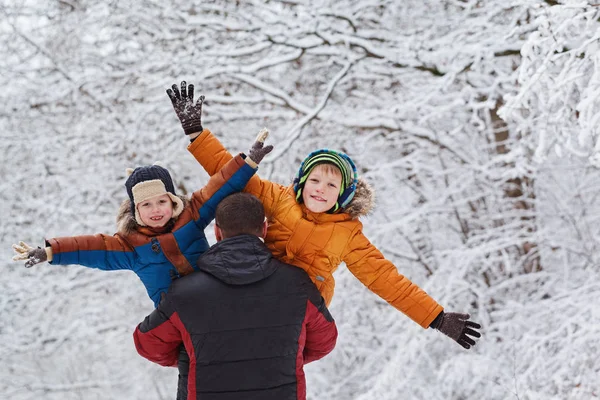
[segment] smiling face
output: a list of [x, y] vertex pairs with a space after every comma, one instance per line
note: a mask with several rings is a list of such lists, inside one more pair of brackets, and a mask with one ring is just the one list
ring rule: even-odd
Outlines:
[[314, 167], [310, 173], [304, 185], [302, 192], [302, 198], [304, 203], [309, 210], [315, 213], [322, 213], [331, 209], [335, 204], [340, 193], [340, 188], [342, 180], [341, 172], [334, 166], [330, 164], [321, 164]]
[[154, 228], [159, 228], [164, 226], [169, 222], [173, 215], [173, 202], [168, 194], [162, 194], [164, 195], [155, 196], [141, 202], [137, 206], [137, 208], [140, 218], [145, 225]]

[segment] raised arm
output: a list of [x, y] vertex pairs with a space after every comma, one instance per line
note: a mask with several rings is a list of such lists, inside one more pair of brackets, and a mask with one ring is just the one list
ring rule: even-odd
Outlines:
[[[211, 131], [202, 127], [201, 116], [204, 95], [194, 104], [194, 85], [182, 81], [180, 91], [177, 85], [173, 85], [167, 92], [176, 114], [181, 122], [184, 132], [191, 140], [188, 150], [211, 177], [233, 159], [233, 156], [214, 135]], [[277, 206], [278, 201], [286, 188], [281, 185], [266, 180], [262, 180], [257, 176], [253, 176], [245, 187], [244, 191], [255, 195], [263, 202], [267, 215], [272, 215], [273, 211]], [[268, 134], [267, 130], [262, 130], [252, 145], [248, 155], [245, 160], [250, 166], [254, 167], [261, 162], [263, 157], [271, 150], [273, 146], [265, 146], [264, 141]]]
[[[232, 157], [213, 134], [209, 130], [205, 129], [200, 136], [189, 145], [188, 149], [193, 156], [206, 168], [206, 163], [217, 163], [220, 165], [223, 160]], [[287, 188], [279, 184], [260, 178], [255, 174], [249, 181], [243, 191], [254, 195], [260, 199], [264, 206], [266, 213], [269, 217], [274, 214], [280, 200], [285, 194]], [[255, 163], [262, 161], [261, 152], [265, 152], [270, 146], [263, 146], [255, 141], [245, 161], [251, 165], [257, 164]], [[259, 161], [253, 162], [252, 157], [256, 158]], [[214, 158], [211, 154], [215, 155]]]
[[214, 219], [216, 207], [222, 199], [231, 194], [237, 192], [242, 191], [248, 182], [256, 172], [257, 166], [253, 167], [244, 160], [241, 154], [238, 154], [228, 162], [218, 172], [211, 176], [210, 180], [204, 187], [193, 193], [192, 198], [192, 202], [194, 213], [194, 220], [204, 229]]
[[[210, 148], [204, 148], [202, 152], [197, 152], [193, 153], [195, 157], [205, 169], [210, 176], [214, 175], [230, 161], [233, 157], [221, 143], [207, 130], [203, 130], [201, 118], [202, 110], [205, 97], [201, 96], [195, 104], [194, 101], [194, 85], [182, 81], [179, 89], [177, 85], [173, 84], [171, 89], [167, 89], [167, 93], [171, 101], [174, 110], [177, 116], [180, 121], [185, 134], [189, 137], [192, 143], [199, 139], [197, 146], [210, 136], [211, 144]], [[266, 128], [260, 131], [249, 152], [249, 158], [246, 160], [254, 169], [272, 149], [271, 145], [264, 146], [264, 142], [268, 136], [268, 131]]]
[[[195, 104], [194, 101], [194, 84], [187, 85], [186, 81], [181, 81], [181, 91], [176, 84], [172, 85], [171, 89], [167, 89], [167, 94], [171, 101], [174, 110], [181, 123], [184, 132], [191, 141], [190, 148], [196, 143], [195, 147], [201, 145], [208, 134], [212, 136], [208, 130], [202, 138], [204, 132], [201, 119], [204, 96], [201, 96]], [[192, 152], [194, 156], [210, 176], [214, 175], [230, 161], [233, 157], [217, 139], [213, 137], [214, 141], [210, 149], [203, 146], [203, 151]]]

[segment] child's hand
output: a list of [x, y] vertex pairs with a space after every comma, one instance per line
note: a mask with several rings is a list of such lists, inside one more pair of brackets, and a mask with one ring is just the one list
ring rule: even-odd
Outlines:
[[172, 103], [174, 109], [182, 125], [184, 131], [187, 136], [195, 133], [203, 131], [201, 121], [202, 108], [205, 97], [201, 95], [196, 104], [194, 104], [194, 85], [190, 84], [188, 87], [185, 81], [181, 81], [181, 93], [175, 84], [172, 85], [172, 89], [167, 89], [167, 93]]
[[266, 128], [263, 128], [258, 134], [249, 152], [248, 156], [252, 161], [258, 165], [266, 155], [272, 151], [273, 147], [272, 145], [264, 146], [264, 142], [268, 136], [269, 132]]
[[470, 316], [469, 314], [454, 313], [447, 313], [443, 312], [441, 320], [437, 325], [436, 329], [453, 339], [459, 344], [466, 349], [468, 349], [476, 344], [473, 338], [478, 338], [482, 335], [475, 329], [481, 329], [480, 325], [469, 320]]
[[24, 242], [20, 241], [18, 245], [13, 244], [12, 247], [16, 254], [13, 258], [13, 261], [27, 260], [24, 267], [29, 268], [36, 264], [47, 261], [47, 254], [45, 250], [39, 247], [37, 248], [33, 248]]

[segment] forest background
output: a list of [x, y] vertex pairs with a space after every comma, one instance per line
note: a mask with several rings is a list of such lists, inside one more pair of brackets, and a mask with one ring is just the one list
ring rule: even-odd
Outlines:
[[114, 232], [117, 208], [125, 196], [125, 169], [160, 161], [171, 170], [179, 192], [187, 195], [207, 182], [207, 175], [186, 151], [187, 143], [164, 89], [185, 79], [207, 98], [203, 121], [233, 152], [246, 151], [260, 128], [269, 127], [275, 150], [261, 165], [259, 175], [284, 184], [290, 183], [302, 158], [315, 148], [328, 147], [348, 152], [377, 193], [377, 208], [364, 221], [366, 235], [408, 276], [449, 310], [467, 312], [484, 327], [482, 340], [468, 352], [438, 332], [421, 328], [363, 287], [342, 265], [336, 274], [337, 288], [331, 308], [340, 332], [337, 348], [328, 358], [307, 367], [308, 399], [587, 399], [600, 398], [599, 361], [600, 156], [599, 127], [600, 110], [599, 5], [581, 1], [476, 0], [182, 1], [0, 0], [0, 198], [3, 220], [0, 229], [0, 397], [8, 399], [171, 399], [175, 394], [176, 370], [153, 365], [135, 353], [132, 330], [153, 308], [139, 280], [130, 272], [104, 272], [81, 267], [40, 265], [27, 269], [12, 260], [11, 244], [21, 240], [41, 246], [45, 237]]

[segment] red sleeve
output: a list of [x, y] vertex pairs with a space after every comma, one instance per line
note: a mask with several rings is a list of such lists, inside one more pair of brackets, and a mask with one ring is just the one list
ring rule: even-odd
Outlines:
[[177, 313], [172, 311], [171, 304], [166, 297], [159, 305], [143, 322], [139, 324], [134, 333], [134, 341], [137, 352], [143, 357], [153, 362], [163, 366], [177, 366], [179, 348], [183, 341], [181, 332], [179, 328], [182, 324]]
[[320, 304], [316, 307], [311, 300], [307, 300], [307, 310], [305, 319], [306, 327], [306, 339], [303, 354], [305, 364], [322, 358], [331, 352], [334, 348], [336, 343], [338, 332], [334, 321], [325, 305], [325, 301], [321, 298]]

